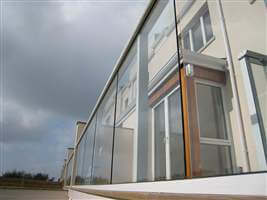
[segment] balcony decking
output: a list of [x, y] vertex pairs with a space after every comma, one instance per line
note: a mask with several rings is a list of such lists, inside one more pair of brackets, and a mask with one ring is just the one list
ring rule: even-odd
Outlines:
[[0, 200], [68, 200], [67, 192], [65, 191], [59, 191], [41, 190], [33, 190], [15, 189], [0, 189]]

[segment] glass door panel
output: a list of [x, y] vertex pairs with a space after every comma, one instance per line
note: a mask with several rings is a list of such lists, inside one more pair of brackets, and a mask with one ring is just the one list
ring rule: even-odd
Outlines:
[[165, 180], [166, 178], [166, 150], [165, 143], [166, 145], [165, 134], [165, 115], [164, 102], [162, 102], [156, 107], [154, 111], [155, 123], [155, 154], [154, 152], [155, 158], [155, 180]]

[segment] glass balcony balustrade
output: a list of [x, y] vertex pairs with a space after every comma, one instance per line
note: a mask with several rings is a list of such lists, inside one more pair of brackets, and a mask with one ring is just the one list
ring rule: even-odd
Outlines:
[[[159, 0], [151, 2], [139, 28], [125, 51], [93, 113], [76, 148], [75, 179], [75, 185], [94, 184], [110, 184], [183, 179], [188, 178], [227, 175], [266, 171], [267, 93], [267, 49], [266, 4], [262, 1], [216, 1], [212, 0], [202, 1]], [[253, 13], [253, 15], [244, 15], [244, 13]]]

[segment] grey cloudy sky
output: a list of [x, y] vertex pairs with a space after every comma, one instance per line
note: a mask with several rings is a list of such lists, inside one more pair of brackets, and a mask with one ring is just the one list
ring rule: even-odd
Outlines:
[[1, 167], [0, 172], [14, 169], [48, 173], [52, 176], [58, 176], [66, 153], [66, 148], [74, 144], [75, 120], [87, 120], [92, 109], [114, 65], [124, 46], [135, 28], [136, 24], [148, 1], [127, 0], [115, 1], [99, 1], [2, 1], [1, 17], [1, 43], [2, 47], [1, 58], [1, 93], [2, 101], [0, 109], [1, 115], [0, 121]]

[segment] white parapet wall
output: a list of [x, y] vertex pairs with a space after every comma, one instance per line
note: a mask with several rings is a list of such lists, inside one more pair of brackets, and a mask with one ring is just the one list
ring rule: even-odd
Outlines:
[[[72, 188], [81, 188], [86, 189], [116, 191], [151, 192], [176, 193], [193, 194], [214, 194], [237, 195], [252, 195], [267, 196], [267, 173], [259, 173], [255, 174], [239, 175], [216, 177], [190, 179], [186, 180], [166, 181], [153, 182], [141, 183], [117, 184], [111, 185], [102, 185], [94, 186], [90, 185], [84, 186], [75, 186]], [[70, 190], [69, 193], [71, 199], [86, 199], [86, 194]], [[90, 199], [88, 195], [88, 199]], [[78, 196], [81, 195], [81, 197]]]

